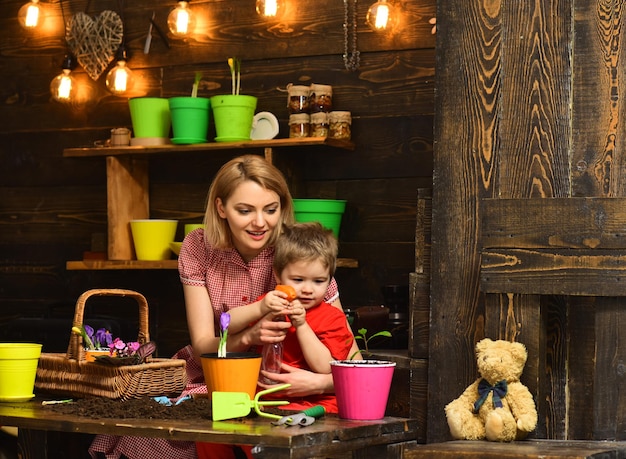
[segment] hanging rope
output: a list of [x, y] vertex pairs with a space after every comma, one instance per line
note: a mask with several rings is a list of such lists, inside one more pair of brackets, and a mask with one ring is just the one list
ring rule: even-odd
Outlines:
[[[357, 48], [357, 0], [353, 0], [352, 11], [352, 21], [350, 22], [349, 17], [350, 7], [349, 0], [344, 0], [344, 22], [343, 26], [344, 34], [344, 50], [343, 59], [346, 70], [354, 71], [358, 69], [360, 64], [360, 53]], [[350, 27], [352, 30], [352, 47], [350, 55], [348, 49], [349, 43]]]

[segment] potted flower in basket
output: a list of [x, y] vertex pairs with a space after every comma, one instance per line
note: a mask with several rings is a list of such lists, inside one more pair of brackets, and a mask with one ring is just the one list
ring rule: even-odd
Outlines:
[[85, 353], [85, 359], [89, 362], [95, 361], [95, 357], [99, 355], [110, 355], [111, 351], [110, 346], [113, 341], [113, 338], [110, 332], [104, 328], [101, 328], [96, 331], [90, 325], [85, 325], [80, 328], [76, 327], [71, 328], [73, 332], [82, 336]]
[[220, 315], [220, 339], [217, 353], [206, 353], [201, 355], [201, 362], [206, 385], [209, 394], [215, 391], [226, 392], [245, 392], [254, 400], [258, 376], [261, 365], [261, 355], [251, 352], [227, 352], [227, 345], [228, 327], [230, 323], [230, 314], [225, 312]]
[[120, 365], [139, 364], [144, 362], [146, 358], [153, 354], [156, 349], [155, 342], [150, 342], [142, 345], [138, 342], [125, 342], [118, 337], [114, 338], [108, 329], [101, 328], [96, 331], [90, 326], [85, 324], [83, 327], [72, 327], [72, 332], [82, 336], [85, 349], [85, 360], [88, 362], [98, 362], [109, 363], [115, 365]]
[[[384, 417], [392, 379], [396, 363], [391, 361], [366, 359], [362, 360], [354, 360], [356, 353], [348, 359], [331, 361], [331, 368], [340, 417], [345, 419], [366, 420], [376, 420]], [[365, 349], [360, 352], [366, 356], [370, 356], [369, 343], [371, 339], [382, 336], [391, 337], [391, 333], [387, 331], [382, 331], [367, 337], [367, 330], [362, 328], [357, 331], [356, 340], [363, 340]]]
[[250, 140], [250, 134], [257, 103], [257, 97], [246, 95], [240, 95], [241, 67], [241, 62], [239, 58], [234, 57], [228, 59], [228, 64], [230, 69], [232, 86], [232, 90], [231, 94], [214, 96], [210, 98], [211, 107], [215, 124], [217, 137], [215, 139], [216, 142], [226, 142]]

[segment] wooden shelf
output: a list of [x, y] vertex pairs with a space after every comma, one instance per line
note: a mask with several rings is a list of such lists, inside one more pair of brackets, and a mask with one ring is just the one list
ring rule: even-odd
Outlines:
[[[69, 148], [63, 150], [63, 157], [106, 157], [107, 193], [108, 240], [107, 254], [108, 260], [69, 261], [66, 269], [77, 270], [134, 269], [176, 269], [176, 259], [156, 262], [135, 261], [133, 242], [129, 222], [135, 219], [149, 219], [149, 159], [151, 155], [217, 151], [263, 149], [266, 160], [273, 164], [273, 149], [278, 148], [284, 149], [308, 146], [323, 146], [354, 150], [355, 146], [353, 142], [322, 137], [310, 137], [306, 138], [291, 138], [195, 144], [189, 145], [172, 145], [113, 147]], [[356, 262], [350, 261], [345, 267], [356, 267]]]
[[66, 262], [66, 270], [124, 270], [139, 269], [143, 270], [156, 269], [177, 269], [179, 261], [175, 260], [150, 261], [130, 260], [81, 260], [79, 261], [70, 261]]
[[305, 138], [290, 138], [263, 140], [256, 140], [233, 142], [217, 142], [187, 145], [172, 145], [113, 147], [69, 148], [63, 150], [63, 157], [83, 157], [120, 156], [131, 155], [135, 156], [185, 152], [216, 151], [259, 148], [267, 149], [291, 147], [312, 146], [326, 146], [350, 150], [356, 149], [354, 143], [350, 141], [331, 139], [323, 137], [309, 137]]
[[[153, 261], [127, 260], [94, 260], [68, 261], [66, 264], [66, 270], [131, 270], [138, 269], [142, 270], [157, 269], [171, 269], [173, 270], [178, 268], [178, 262], [175, 258], [171, 260]], [[341, 258], [337, 260], [337, 267], [350, 268], [358, 268], [358, 260]]]

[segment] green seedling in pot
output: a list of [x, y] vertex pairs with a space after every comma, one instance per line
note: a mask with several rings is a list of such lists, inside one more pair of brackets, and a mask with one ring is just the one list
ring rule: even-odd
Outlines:
[[388, 331], [384, 330], [376, 333], [368, 337], [367, 334], [367, 329], [363, 328], [357, 329], [357, 335], [353, 338], [356, 340], [363, 340], [365, 349], [354, 352], [349, 358], [349, 360], [353, 360], [356, 355], [360, 352], [365, 355], [370, 355], [373, 353], [369, 349], [369, 343], [371, 339], [378, 337], [390, 337], [393, 335]]
[[197, 96], [199, 84], [202, 77], [202, 73], [200, 72], [196, 72], [195, 75], [194, 83], [193, 84], [191, 97], [196, 98]]
[[230, 70], [232, 82], [232, 95], [239, 95], [240, 90], [241, 68], [241, 60], [235, 57], [233, 57], [228, 59], [228, 63]]

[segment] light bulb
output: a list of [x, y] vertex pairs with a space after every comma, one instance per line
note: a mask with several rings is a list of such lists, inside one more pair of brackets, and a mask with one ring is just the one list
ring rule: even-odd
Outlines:
[[62, 69], [62, 73], [55, 77], [50, 84], [50, 90], [52, 98], [58, 102], [67, 103], [72, 102], [76, 94], [76, 87], [75, 80], [71, 74], [72, 71], [76, 66], [75, 58], [71, 54], [67, 54], [64, 58]]
[[367, 12], [366, 21], [372, 30], [377, 31], [386, 31], [390, 30], [395, 26], [396, 18], [395, 10], [392, 4], [388, 3], [387, 0], [380, 0], [370, 6]]
[[50, 90], [53, 99], [59, 102], [70, 103], [75, 92], [75, 81], [71, 74], [71, 69], [63, 69], [62, 73], [53, 79], [50, 84]]
[[26, 29], [32, 30], [42, 23], [44, 18], [43, 13], [39, 0], [31, 0], [30, 2], [23, 5], [18, 12], [18, 19], [22, 27]]
[[256, 10], [259, 15], [266, 17], [276, 17], [281, 11], [283, 7], [283, 0], [256, 0]]
[[106, 78], [106, 85], [108, 90], [115, 95], [124, 95], [127, 91], [131, 90], [134, 84], [134, 75], [130, 68], [127, 67], [125, 60], [119, 60], [114, 68], [109, 71]]
[[175, 37], [182, 38], [194, 32], [196, 20], [194, 12], [188, 7], [188, 1], [179, 1], [177, 7], [172, 10], [168, 16], [167, 22], [170, 31]]

